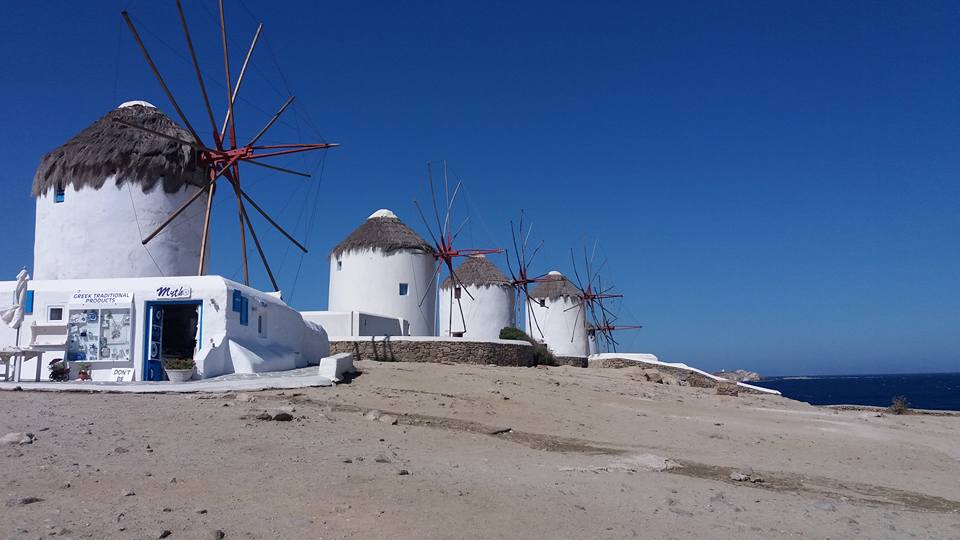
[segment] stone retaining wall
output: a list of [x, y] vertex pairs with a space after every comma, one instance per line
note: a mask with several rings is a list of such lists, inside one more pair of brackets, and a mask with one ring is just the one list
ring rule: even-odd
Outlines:
[[343, 339], [332, 337], [330, 341], [330, 354], [352, 353], [357, 360], [397, 361], [406, 362], [447, 362], [482, 365], [493, 364], [503, 366], [528, 367], [533, 365], [533, 348], [528, 342], [507, 340], [487, 341], [478, 341], [455, 339], [386, 337]]
[[581, 356], [555, 356], [556, 364], [559, 365], [567, 365], [580, 368], [584, 368], [588, 367], [588, 358]]

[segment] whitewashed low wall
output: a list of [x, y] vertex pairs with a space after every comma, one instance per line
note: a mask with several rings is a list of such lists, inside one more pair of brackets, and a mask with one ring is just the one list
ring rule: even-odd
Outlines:
[[399, 336], [406, 335], [409, 331], [409, 325], [405, 320], [389, 316], [357, 311], [345, 312], [323, 311], [306, 311], [301, 313], [304, 319], [322, 326], [329, 335], [350, 336]]
[[319, 376], [324, 377], [334, 382], [340, 382], [346, 376], [355, 372], [353, 361], [354, 355], [351, 353], [340, 353], [321, 359], [318, 370]]

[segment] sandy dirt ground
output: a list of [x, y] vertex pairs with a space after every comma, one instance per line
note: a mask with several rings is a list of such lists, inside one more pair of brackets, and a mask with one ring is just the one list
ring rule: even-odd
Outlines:
[[[667, 386], [643, 381], [638, 369], [516, 368], [455, 365], [361, 362], [362, 375], [339, 387], [218, 395], [125, 395], [81, 393], [0, 392], [0, 434], [31, 431], [37, 438], [32, 444], [0, 446], [0, 538], [745, 538], [960, 538], [960, 417], [904, 416], [821, 409], [774, 396], [718, 396], [712, 390]], [[293, 421], [259, 420], [258, 413], [291, 411]]]

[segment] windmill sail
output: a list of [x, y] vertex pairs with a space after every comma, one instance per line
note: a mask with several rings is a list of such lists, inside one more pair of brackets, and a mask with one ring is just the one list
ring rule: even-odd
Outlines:
[[202, 235], [198, 275], [204, 274], [213, 198], [220, 178], [226, 179], [236, 199], [240, 232], [244, 284], [249, 285], [246, 239], [248, 231], [275, 291], [279, 288], [247, 210], [248, 203], [274, 228], [304, 253], [308, 250], [282, 227], [250, 197], [241, 182], [241, 164], [248, 164], [298, 176], [310, 177], [308, 173], [296, 171], [261, 161], [268, 158], [332, 148], [339, 145], [327, 143], [257, 145], [258, 141], [275, 123], [293, 101], [293, 96], [288, 97], [275, 115], [245, 144], [238, 144], [235, 103], [250, 61], [260, 37], [263, 25], [258, 25], [235, 81], [231, 69], [223, 0], [219, 1], [219, 18], [227, 98], [226, 113], [219, 128], [214, 116], [181, 1], [175, 1], [185, 39], [211, 129], [212, 141], [205, 143], [184, 113], [146, 47], [130, 15], [124, 10], [121, 15], [147, 64], [192, 139], [172, 137], [135, 123], [115, 120], [126, 127], [177, 142], [197, 153], [197, 161], [206, 171], [206, 180], [200, 190], [173, 212], [141, 241], [146, 245], [203, 195], [208, 195]]
[[[606, 265], [606, 258], [598, 264], [596, 258], [599, 244], [595, 242], [589, 256], [585, 245], [583, 251], [583, 264], [581, 268], [578, 263], [575, 251], [571, 248], [571, 257], [579, 300], [577, 304], [567, 309], [576, 309], [590, 336], [608, 352], [614, 352], [619, 344], [612, 332], [620, 330], [633, 330], [643, 328], [639, 325], [617, 325], [618, 316], [613, 312], [610, 302], [623, 299], [623, 295], [616, 292], [614, 287], [608, 283], [605, 287], [599, 273]], [[571, 343], [576, 335], [576, 327], [571, 336]]]
[[456, 302], [464, 333], [468, 324], [464, 314], [461, 296], [454, 293], [458, 289], [466, 294], [471, 300], [475, 299], [458, 275], [453, 262], [455, 258], [500, 253], [502, 249], [462, 249], [454, 247], [454, 243], [466, 225], [467, 219], [458, 228], [456, 232], [452, 231], [453, 211], [457, 196], [461, 189], [462, 180], [458, 180], [451, 193], [446, 161], [443, 161], [443, 198], [442, 202], [443, 210], [442, 218], [436, 189], [433, 179], [433, 162], [427, 162], [427, 173], [434, 219], [436, 224], [436, 230], [432, 226], [418, 201], [414, 201], [422, 221], [434, 243], [437, 263], [431, 279], [431, 285], [420, 300], [421, 306], [429, 294], [440, 294], [439, 288], [435, 293], [433, 287], [443, 270], [447, 270], [447, 280], [453, 284], [449, 294], [449, 319], [447, 323], [448, 332], [452, 332], [453, 304]]

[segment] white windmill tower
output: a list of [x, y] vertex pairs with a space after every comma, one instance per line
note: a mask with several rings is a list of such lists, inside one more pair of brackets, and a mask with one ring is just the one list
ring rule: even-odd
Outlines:
[[409, 335], [430, 336], [435, 335], [435, 295], [426, 293], [433, 289], [435, 253], [432, 246], [406, 225], [391, 210], [381, 209], [370, 215], [367, 220], [334, 248], [330, 254], [329, 311], [359, 311], [405, 319], [409, 324]]
[[445, 298], [450, 295], [457, 301], [455, 305], [444, 301], [440, 301], [440, 314], [441, 336], [462, 337], [480, 339], [497, 339], [504, 327], [515, 326], [515, 294], [510, 280], [489, 260], [483, 255], [471, 255], [455, 269], [455, 274], [448, 277], [442, 284], [440, 298]]
[[206, 192], [198, 195], [203, 202], [186, 209], [175, 226], [163, 229], [149, 246], [142, 245], [140, 231], [156, 230], [169, 215], [195, 196], [208, 182], [206, 168], [198, 164], [192, 148], [140, 130], [130, 129], [120, 122], [138, 125], [178, 139], [190, 139], [190, 134], [148, 102], [136, 101], [122, 104], [43, 157], [34, 177], [32, 193], [36, 200], [34, 279], [60, 279], [146, 277], [195, 274], [199, 264]]
[[587, 328], [580, 309], [581, 305], [580, 290], [558, 271], [550, 271], [530, 292], [531, 301], [529, 316], [526, 323], [526, 332], [532, 336], [542, 336], [543, 340], [556, 356], [588, 356], [590, 352]]

